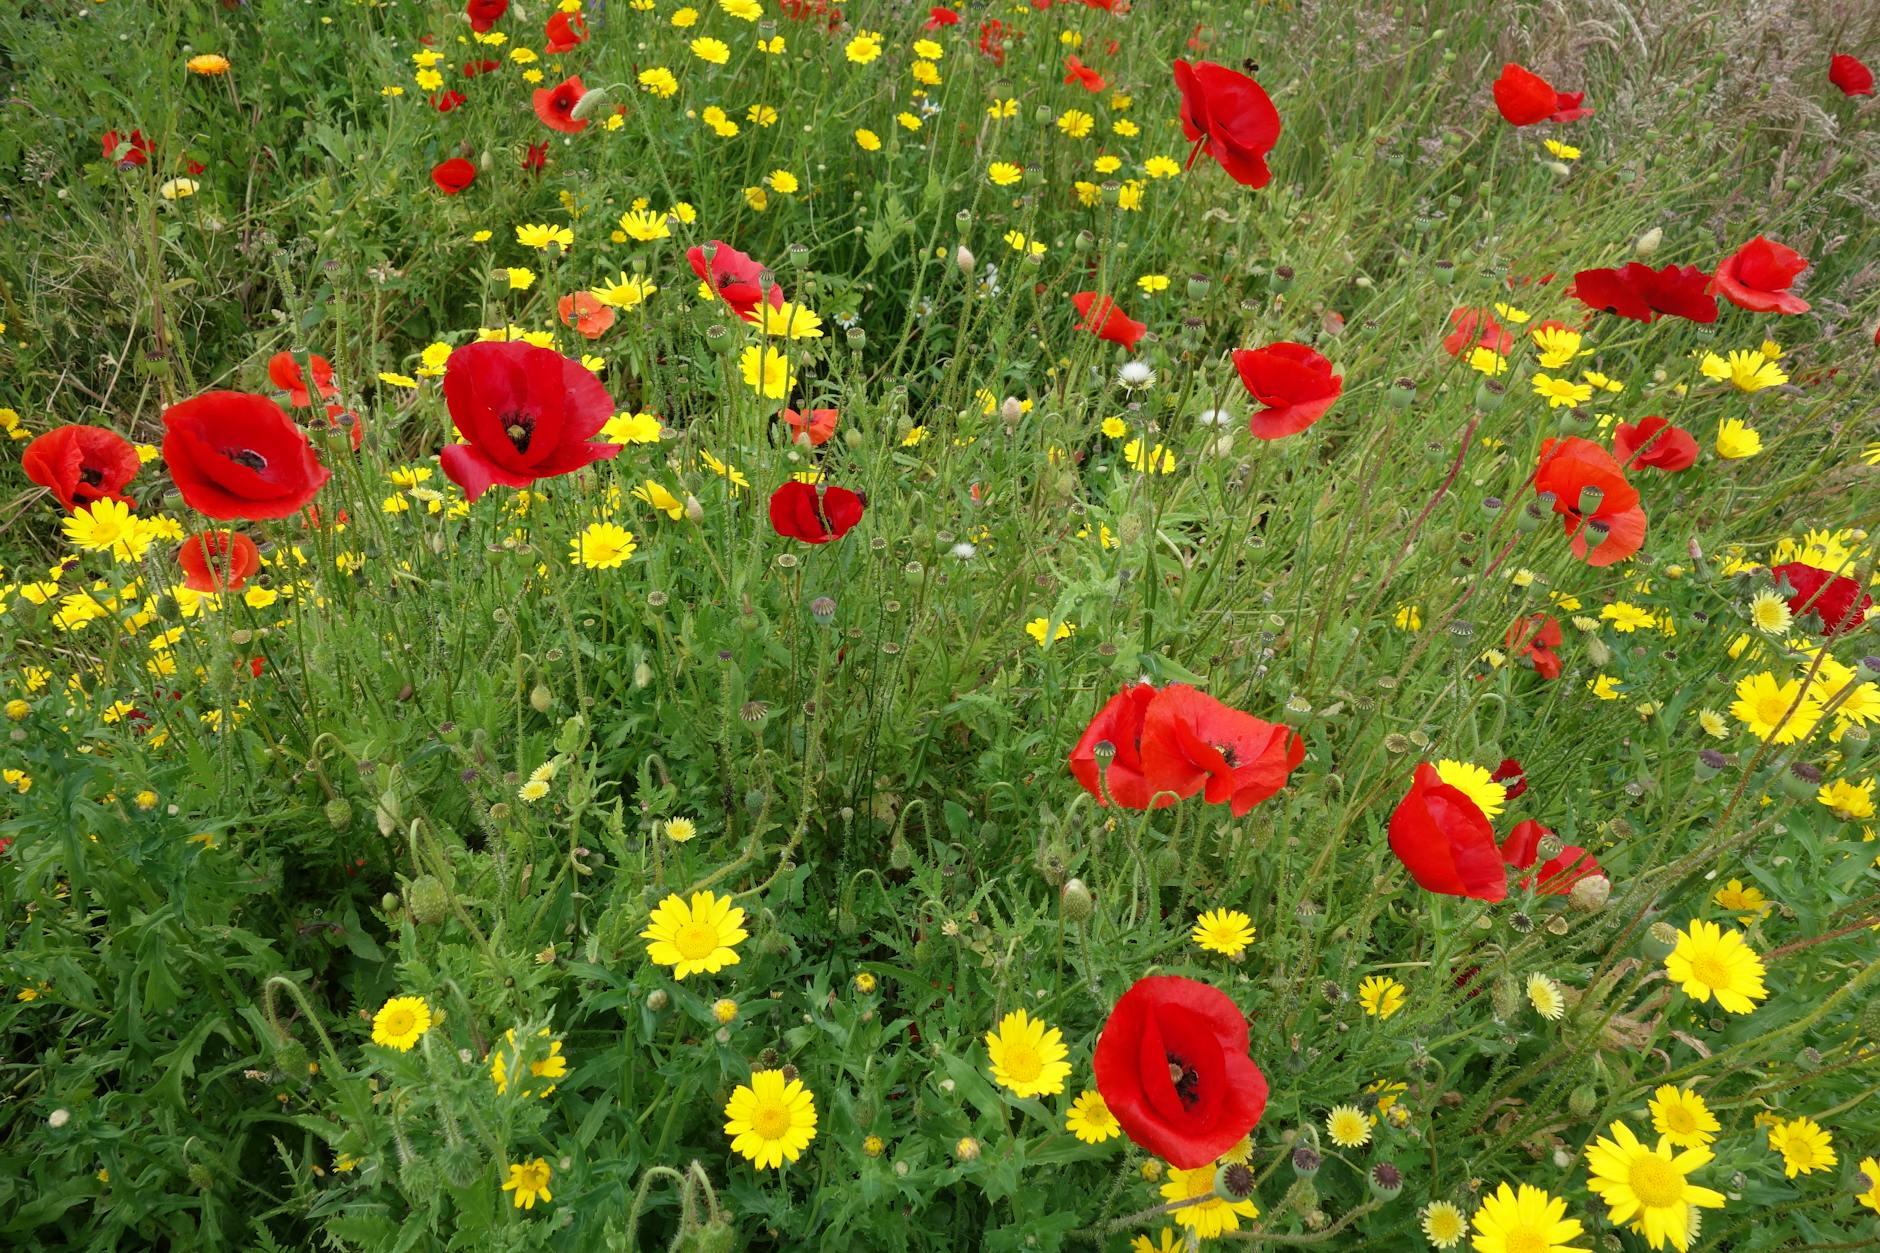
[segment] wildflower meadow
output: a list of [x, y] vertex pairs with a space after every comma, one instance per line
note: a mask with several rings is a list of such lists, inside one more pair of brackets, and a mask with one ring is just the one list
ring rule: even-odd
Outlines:
[[777, 1250], [1164, 1253], [1220, 1248], [1551, 1253], [1880, 1249], [1880, 572], [1880, 8], [1860, 0], [956, 0], [77, 0], [6, 6], [0, 35], [0, 1246], [23, 1250]]

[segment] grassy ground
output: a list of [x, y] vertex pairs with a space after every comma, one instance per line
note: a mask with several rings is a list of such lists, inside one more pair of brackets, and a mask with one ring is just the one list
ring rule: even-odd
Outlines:
[[[1880, 16], [1864, 5], [1086, 4], [974, 6], [932, 30], [925, 7], [802, 0], [588, 0], [583, 43], [549, 52], [551, 4], [515, 3], [482, 35], [448, 3], [97, 3], [0, 15], [0, 420], [0, 639], [8, 732], [1, 794], [0, 1233], [18, 1248], [1183, 1248], [1185, 1241], [1360, 1249], [1861, 1249], [1880, 1239], [1873, 723], [1880, 721], [1876, 631], [1789, 612], [1774, 566], [1799, 561], [1874, 584], [1880, 135], [1873, 100], [1830, 85], [1829, 54], [1880, 55]], [[1231, 996], [1271, 1094], [1245, 1145], [1253, 1191], [1086, 1124], [1095, 1045], [1123, 991], [1146, 974], [1181, 974]], [[1098, 708], [1133, 682], [1192, 687], [1303, 740], [1284, 787], [1242, 815], [1200, 793], [1158, 810], [1105, 805], [1066, 764]], [[456, 441], [444, 362], [462, 344], [527, 337], [585, 362], [608, 394], [610, 460], [469, 500], [438, 453]], [[281, 397], [279, 354], [331, 362], [336, 395], [295, 411], [329, 477], [305, 513], [210, 522], [165, 441], [164, 411], [217, 388]], [[1531, 820], [1597, 858], [1603, 883], [1555, 896], [1509, 872], [1505, 901], [1432, 892], [1392, 851], [1419, 762], [1478, 766], [1428, 839]], [[1570, 543], [1533, 482], [1546, 439], [1612, 440], [1650, 414], [1692, 433], [1694, 465], [1626, 472], [1650, 521], [1636, 556], [1593, 566]], [[1624, 321], [1567, 295], [1574, 272], [1640, 260], [1713, 269], [1758, 234], [1799, 251], [1808, 312]], [[1177, 57], [1251, 73], [1281, 116], [1266, 187], [1244, 187], [1182, 133]], [[131, 518], [65, 512], [20, 461], [31, 440], [67, 423], [107, 428], [142, 447]], [[1620, 1122], [1655, 1148], [1672, 1103], [1697, 1101], [1718, 1124], [1649, 1229], [1634, 1233], [1598, 1178]], [[1231, 351], [1305, 343], [1344, 380], [1308, 431], [1260, 440]], [[686, 251], [712, 240], [758, 259], [822, 334], [768, 336], [699, 288]], [[781, 1168], [753, 1162], [726, 1127], [780, 1068], [810, 1095], [816, 1132]], [[700, 891], [744, 911], [731, 965], [687, 970], [645, 934]], [[767, 502], [794, 475], [862, 493], [862, 520], [827, 545], [779, 535]], [[1700, 997], [1684, 965], [1703, 922], [1740, 937], [1766, 974], [1746, 1013]], [[1514, 128], [1490, 92], [1509, 60], [1585, 96], [1590, 118]], [[233, 525], [262, 560], [241, 590], [191, 591], [177, 559], [185, 536]], [[1503, 1182], [1543, 1190], [1582, 1231], [1523, 1245], [1494, 1197]], [[1132, 351], [1082, 330], [1073, 292], [1106, 294], [1148, 330]], [[1033, 1067], [1008, 1016], [1021, 1009], [1060, 1032], [1068, 1074]], [[1498, 355], [1445, 351], [1463, 308], [1508, 332]], [[1558, 677], [1538, 673], [1511, 623], [1557, 622]], [[783, 404], [840, 412], [827, 443], [793, 443]], [[532, 100], [574, 75], [579, 115], [552, 130]], [[1257, 934], [1198, 944], [1198, 914], [1237, 910]], [[591, 339], [557, 311], [579, 292], [612, 323]], [[432, 171], [461, 157], [474, 181], [447, 195]], [[1524, 792], [1478, 781], [1513, 757]]]

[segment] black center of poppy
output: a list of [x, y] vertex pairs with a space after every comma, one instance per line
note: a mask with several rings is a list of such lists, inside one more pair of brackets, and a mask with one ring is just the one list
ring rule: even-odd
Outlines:
[[504, 414], [504, 430], [518, 453], [526, 453], [529, 448], [536, 419], [531, 415], [520, 413]]
[[223, 449], [223, 456], [258, 473], [264, 472], [267, 468], [267, 459], [258, 453], [247, 449]]
[[1199, 1090], [1200, 1077], [1197, 1072], [1182, 1059], [1173, 1053], [1165, 1054], [1169, 1067], [1170, 1077], [1177, 1095], [1182, 1102], [1185, 1109], [1192, 1110], [1200, 1099]]
[[1232, 744], [1221, 744], [1215, 746], [1222, 756], [1227, 765], [1231, 768], [1235, 768], [1238, 764], [1236, 750]]
[[101, 471], [95, 468], [87, 466], [81, 468], [78, 476], [81, 482], [89, 486], [98, 486], [102, 484], [103, 478]]

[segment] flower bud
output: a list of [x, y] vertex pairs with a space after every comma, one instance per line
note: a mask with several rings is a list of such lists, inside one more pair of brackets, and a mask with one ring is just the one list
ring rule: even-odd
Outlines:
[[1642, 258], [1650, 257], [1658, 251], [1663, 239], [1664, 231], [1659, 227], [1652, 227], [1639, 236], [1634, 245], [1634, 254]]
[[448, 893], [440, 880], [434, 876], [426, 874], [414, 878], [406, 888], [406, 904], [414, 919], [421, 924], [432, 925], [442, 922], [449, 912], [449, 902]]
[[343, 830], [351, 825], [353, 818], [353, 807], [345, 797], [335, 796], [325, 804], [324, 813], [329, 825], [335, 830]]
[[653, 989], [645, 999], [645, 1008], [649, 1011], [657, 1014], [663, 1012], [668, 1006], [670, 1002], [669, 994], [663, 989]]
[[1583, 1083], [1575, 1087], [1571, 1092], [1568, 1099], [1569, 1112], [1576, 1118], [1586, 1118], [1592, 1115], [1599, 1103], [1598, 1093], [1592, 1085]]
[[590, 117], [606, 102], [608, 93], [606, 87], [595, 87], [587, 90], [580, 96], [570, 113], [572, 120], [584, 120]]
[[954, 1147], [955, 1156], [962, 1162], [970, 1162], [979, 1158], [981, 1151], [981, 1146], [975, 1138], [969, 1136], [960, 1138]]
[[974, 254], [962, 243], [956, 249], [954, 256], [954, 262], [956, 266], [963, 274], [972, 275], [976, 268], [976, 259]]
[[534, 710], [540, 713], [548, 713], [554, 706], [554, 696], [552, 692], [546, 685], [538, 683], [532, 690], [529, 697], [529, 703]]
[[1574, 907], [1587, 912], [1595, 912], [1603, 908], [1610, 898], [1611, 888], [1610, 880], [1605, 875], [1590, 875], [1576, 881], [1569, 892], [1569, 901]]
[[1570, 177], [1572, 172], [1571, 167], [1565, 163], [1560, 161], [1543, 162], [1544, 167], [1557, 179], [1563, 181]]
[[1093, 894], [1081, 878], [1071, 878], [1064, 883], [1060, 891], [1060, 902], [1063, 915], [1067, 920], [1076, 923], [1085, 922], [1093, 916], [1095, 907]]
[[637, 689], [643, 689], [649, 685], [653, 678], [653, 671], [650, 665], [644, 660], [640, 660], [634, 665], [632, 673], [632, 684]]
[[1611, 649], [1598, 635], [1589, 635], [1586, 640], [1587, 655], [1590, 662], [1596, 667], [1603, 668], [1613, 660], [1613, 654]]

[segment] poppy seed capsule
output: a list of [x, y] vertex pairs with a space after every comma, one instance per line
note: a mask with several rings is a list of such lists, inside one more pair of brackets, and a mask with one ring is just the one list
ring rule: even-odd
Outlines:
[[1433, 266], [1433, 273], [1437, 283], [1446, 285], [1451, 283], [1455, 280], [1457, 272], [1453, 262], [1445, 260], [1437, 260]]
[[1369, 1184], [1372, 1195], [1381, 1200], [1391, 1200], [1402, 1191], [1404, 1181], [1401, 1171], [1390, 1162], [1378, 1162], [1369, 1171]]
[[1491, 379], [1485, 379], [1477, 385], [1474, 397], [1474, 406], [1484, 411], [1498, 408], [1505, 397], [1506, 388], [1500, 383]]
[[1676, 928], [1665, 922], [1660, 921], [1652, 923], [1641, 942], [1641, 948], [1652, 961], [1661, 961], [1676, 948], [1679, 934]]
[[1724, 754], [1713, 749], [1706, 748], [1698, 752], [1695, 772], [1698, 781], [1707, 781], [1713, 778], [1730, 764], [1730, 759]]
[[1651, 256], [1657, 252], [1662, 242], [1664, 233], [1661, 227], [1653, 227], [1639, 236], [1634, 245], [1634, 253], [1641, 258]]
[[1611, 895], [1611, 882], [1603, 875], [1590, 875], [1575, 882], [1569, 892], [1569, 900], [1574, 907], [1586, 912], [1595, 912], [1604, 908]]
[[1281, 265], [1274, 268], [1268, 278], [1268, 289], [1277, 294], [1283, 294], [1291, 289], [1295, 275], [1293, 268]]
[[1296, 1174], [1307, 1178], [1317, 1174], [1322, 1164], [1322, 1157], [1317, 1151], [1308, 1145], [1303, 1144], [1294, 1148], [1291, 1155], [1291, 1161]]
[[532, 690], [529, 697], [529, 703], [534, 710], [540, 713], [547, 713], [554, 707], [554, 697], [552, 691], [545, 685], [538, 683]]
[[1603, 500], [1604, 494], [1603, 489], [1595, 485], [1589, 485], [1582, 488], [1578, 498], [1577, 507], [1582, 516], [1596, 514]]
[[1822, 785], [1824, 775], [1820, 769], [1807, 762], [1792, 763], [1784, 774], [1782, 784], [1783, 791], [1795, 799], [1810, 799]]
[[1849, 723], [1842, 733], [1842, 738], [1839, 745], [1844, 765], [1851, 765], [1864, 755], [1870, 743], [1871, 734], [1864, 726]]
[[1246, 1164], [1235, 1162], [1217, 1167], [1213, 1189], [1218, 1198], [1230, 1204], [1244, 1201], [1253, 1194], [1256, 1181], [1253, 1172]]
[[1416, 383], [1412, 378], [1400, 377], [1394, 381], [1388, 394], [1389, 403], [1398, 410], [1406, 410], [1414, 404], [1416, 397]]

